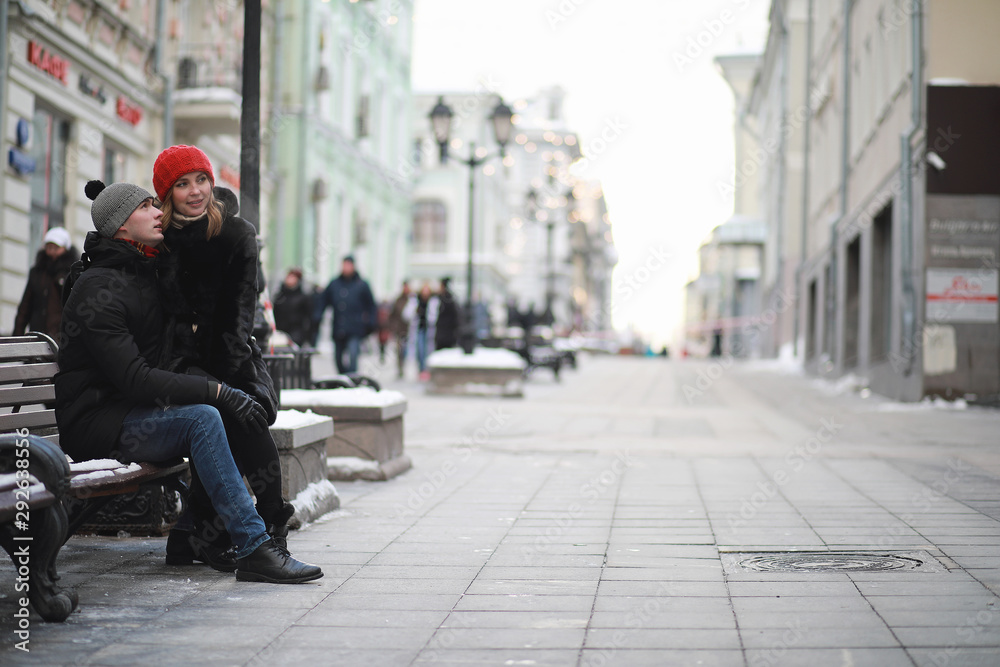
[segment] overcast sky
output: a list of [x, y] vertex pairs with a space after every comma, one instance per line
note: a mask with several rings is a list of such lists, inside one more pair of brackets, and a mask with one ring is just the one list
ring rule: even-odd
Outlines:
[[697, 272], [697, 248], [711, 230], [732, 215], [732, 199], [720, 194], [719, 184], [732, 176], [733, 96], [712, 62], [716, 54], [762, 50], [766, 37], [769, 0], [416, 0], [412, 78], [415, 93], [474, 90], [487, 80], [510, 102], [556, 84], [567, 90], [566, 111], [570, 128], [579, 132], [583, 147], [603, 148], [598, 136], [615, 136], [598, 155], [591, 149], [586, 169], [578, 176], [599, 179], [603, 184], [620, 259], [614, 275], [613, 319], [617, 329], [633, 327], [657, 344], [672, 343], [682, 317], [683, 284]]

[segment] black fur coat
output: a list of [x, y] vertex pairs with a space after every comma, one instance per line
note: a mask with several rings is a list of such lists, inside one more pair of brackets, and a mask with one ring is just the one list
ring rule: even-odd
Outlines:
[[238, 215], [239, 207], [235, 194], [228, 189], [216, 187], [213, 195], [224, 205], [225, 217], [220, 234], [206, 240], [207, 216], [190, 223], [186, 227], [166, 230], [163, 244], [166, 255], [161, 259], [160, 274], [165, 309], [173, 322], [168, 333], [172, 339], [164, 351], [166, 368], [183, 372], [193, 367], [201, 368], [217, 379], [248, 392], [261, 402], [272, 421], [277, 404], [272, 383], [252, 335], [257, 298], [258, 246], [254, 227]]

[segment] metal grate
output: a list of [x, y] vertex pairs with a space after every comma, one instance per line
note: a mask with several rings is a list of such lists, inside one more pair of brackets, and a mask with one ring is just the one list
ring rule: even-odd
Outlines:
[[761, 552], [728, 554], [732, 570], [763, 572], [790, 572], [809, 573], [832, 572], [846, 573], [861, 572], [924, 571], [940, 572], [941, 568], [935, 559], [925, 552], [891, 553], [877, 552]]

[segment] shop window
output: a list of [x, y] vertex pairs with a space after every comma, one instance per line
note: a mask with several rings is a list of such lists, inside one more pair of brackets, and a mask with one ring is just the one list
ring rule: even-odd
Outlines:
[[30, 244], [32, 251], [38, 248], [46, 231], [52, 227], [64, 226], [64, 213], [66, 205], [65, 185], [66, 181], [66, 153], [70, 130], [69, 120], [42, 106], [37, 106], [33, 118], [32, 153], [36, 167], [31, 177]]
[[413, 214], [413, 243], [415, 252], [442, 252], [446, 251], [447, 233], [447, 214], [445, 204], [439, 200], [421, 200], [414, 203]]

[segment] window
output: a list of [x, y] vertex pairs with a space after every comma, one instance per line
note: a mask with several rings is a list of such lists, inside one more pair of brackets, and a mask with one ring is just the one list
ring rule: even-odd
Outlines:
[[32, 250], [38, 248], [46, 231], [53, 227], [64, 226], [66, 153], [69, 134], [69, 120], [39, 105], [35, 111], [33, 119], [32, 155], [36, 166], [31, 178], [30, 245]]
[[445, 204], [439, 200], [421, 200], [414, 203], [413, 216], [413, 243], [415, 252], [442, 252], [446, 250], [447, 234], [447, 214]]
[[124, 151], [116, 146], [105, 143], [105, 147], [102, 172], [103, 174], [102, 178], [106, 184], [110, 184], [123, 181], [125, 180], [125, 169], [126, 155]]

